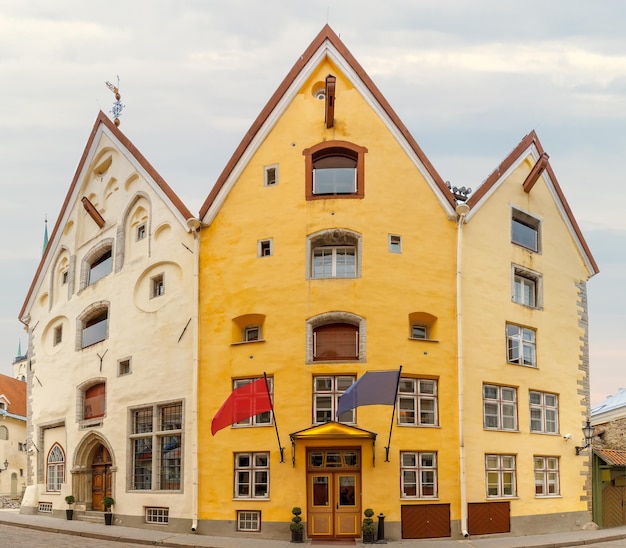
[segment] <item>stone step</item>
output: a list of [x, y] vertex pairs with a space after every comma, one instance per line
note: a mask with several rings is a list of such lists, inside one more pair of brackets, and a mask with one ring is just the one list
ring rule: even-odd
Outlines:
[[74, 515], [74, 519], [78, 521], [82, 521], [92, 523], [97, 523], [104, 524], [104, 512], [90, 511], [83, 512], [77, 513], [75, 510]]

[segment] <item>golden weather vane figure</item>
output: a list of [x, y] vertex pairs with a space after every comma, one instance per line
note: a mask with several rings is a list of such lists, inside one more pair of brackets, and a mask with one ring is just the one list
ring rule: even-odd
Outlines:
[[120, 123], [119, 117], [120, 117], [125, 106], [121, 101], [121, 96], [119, 92], [119, 76], [117, 76], [117, 87], [107, 81], [106, 84], [109, 89], [114, 93], [116, 99], [114, 103], [110, 112], [114, 118], [114, 124], [119, 127]]

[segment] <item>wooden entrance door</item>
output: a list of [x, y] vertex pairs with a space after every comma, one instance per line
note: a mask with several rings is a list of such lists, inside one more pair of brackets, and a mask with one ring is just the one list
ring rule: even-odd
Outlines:
[[94, 457], [92, 465], [92, 509], [95, 511], [104, 510], [102, 499], [106, 496], [111, 496], [111, 487], [112, 483], [111, 470], [111, 457], [108, 451], [104, 446], [100, 445]]
[[[307, 474], [307, 512], [308, 536], [312, 538], [354, 538], [360, 536], [361, 510], [360, 496], [361, 490], [360, 466], [358, 466], [358, 453], [353, 450], [345, 451], [321, 451], [315, 450], [309, 453], [309, 470]], [[319, 470], [311, 470], [318, 467], [315, 463], [319, 463]], [[329, 470], [329, 465], [337, 467]]]
[[626, 497], [624, 491], [624, 487], [618, 487], [610, 483], [603, 488], [602, 493], [602, 527], [607, 528], [621, 526], [626, 524]]

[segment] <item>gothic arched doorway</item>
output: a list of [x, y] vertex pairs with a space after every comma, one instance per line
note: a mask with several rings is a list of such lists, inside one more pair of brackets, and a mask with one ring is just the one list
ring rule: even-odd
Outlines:
[[112, 476], [112, 463], [111, 456], [106, 447], [100, 445], [95, 452], [91, 467], [92, 473], [92, 510], [104, 510], [102, 499], [106, 496], [111, 496]]

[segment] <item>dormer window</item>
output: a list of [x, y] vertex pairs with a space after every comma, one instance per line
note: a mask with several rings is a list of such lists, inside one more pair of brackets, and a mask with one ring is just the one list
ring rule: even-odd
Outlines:
[[345, 141], [330, 141], [321, 143], [303, 151], [306, 162], [306, 196], [308, 200], [324, 198], [344, 198], [348, 197], [359, 198], [364, 197], [364, 154], [367, 149]]

